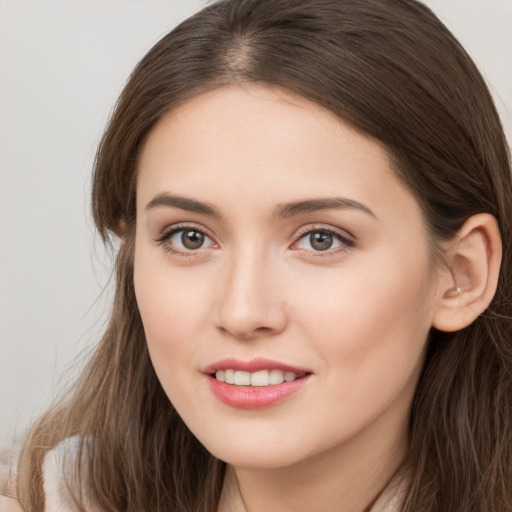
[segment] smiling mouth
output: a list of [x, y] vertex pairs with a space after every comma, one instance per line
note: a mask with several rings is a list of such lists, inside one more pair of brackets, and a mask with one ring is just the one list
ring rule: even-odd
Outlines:
[[212, 376], [219, 382], [230, 384], [236, 386], [241, 386], [262, 387], [279, 385], [285, 382], [292, 382], [309, 374], [305, 373], [296, 373], [289, 371], [284, 371], [277, 369], [263, 370], [252, 372], [230, 369], [216, 371]]
[[276, 406], [301, 390], [311, 381], [312, 372], [304, 368], [292, 366], [288, 364], [263, 358], [258, 358], [248, 361], [233, 358], [229, 358], [212, 364], [203, 370], [203, 374], [208, 377], [207, 382], [212, 393], [223, 403], [233, 408], [249, 410], [256, 410]]

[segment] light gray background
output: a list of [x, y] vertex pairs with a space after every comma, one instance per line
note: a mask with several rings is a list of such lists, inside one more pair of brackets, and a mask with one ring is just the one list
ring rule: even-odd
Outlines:
[[[80, 0], [0, 0], [0, 450], [9, 446], [14, 438], [22, 436], [29, 423], [48, 405], [60, 386], [75, 375], [79, 364], [73, 363], [79, 354], [91, 349], [101, 333], [109, 303], [109, 291], [101, 292], [108, 282], [111, 260], [103, 251], [93, 231], [88, 202], [90, 175], [95, 149], [110, 111], [131, 69], [150, 47], [179, 21], [206, 3], [206, 0]], [[483, 71], [494, 95], [510, 140], [512, 129], [512, 0], [427, 0], [426, 2], [455, 33]]]

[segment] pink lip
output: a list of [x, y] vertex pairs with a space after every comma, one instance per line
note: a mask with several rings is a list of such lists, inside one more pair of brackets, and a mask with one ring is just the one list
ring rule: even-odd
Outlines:
[[[277, 404], [300, 390], [309, 380], [311, 373], [306, 369], [296, 367], [270, 360], [261, 358], [250, 361], [243, 361], [235, 359], [225, 359], [208, 366], [203, 371], [213, 394], [226, 405], [236, 408], [253, 410], [266, 408]], [[282, 371], [306, 375], [291, 382], [284, 382], [280, 384], [260, 387], [244, 386], [239, 386], [217, 381], [213, 374], [218, 370], [226, 370], [228, 369], [252, 372], [264, 370], [278, 369]]]
[[229, 358], [214, 363], [203, 369], [203, 373], [210, 375], [219, 370], [225, 370], [232, 369], [242, 371], [252, 372], [277, 369], [286, 372], [292, 372], [297, 374], [306, 373], [312, 373], [307, 369], [293, 366], [279, 362], [263, 358], [257, 358], [250, 361], [245, 361], [233, 358]]

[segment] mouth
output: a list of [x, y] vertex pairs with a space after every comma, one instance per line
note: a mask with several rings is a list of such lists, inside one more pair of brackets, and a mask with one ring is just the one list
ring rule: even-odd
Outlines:
[[307, 375], [307, 372], [298, 373], [276, 369], [268, 369], [252, 372], [230, 369], [218, 370], [210, 376], [220, 382], [237, 386], [265, 387], [279, 385], [285, 382], [292, 382]]
[[235, 408], [246, 409], [260, 409], [276, 405], [303, 388], [310, 379], [312, 372], [285, 364], [264, 359], [258, 359], [250, 361], [243, 361], [230, 359], [215, 363], [206, 368], [203, 373], [207, 376], [210, 388], [214, 395], [225, 404]]

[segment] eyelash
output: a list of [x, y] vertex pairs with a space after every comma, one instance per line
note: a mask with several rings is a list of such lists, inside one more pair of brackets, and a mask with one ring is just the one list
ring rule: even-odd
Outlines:
[[200, 255], [201, 247], [196, 250], [191, 249], [187, 250], [181, 250], [177, 249], [168, 243], [172, 238], [172, 237], [181, 232], [192, 231], [199, 233], [213, 242], [213, 238], [203, 229], [189, 224], [177, 225], [168, 230], [163, 232], [162, 235], [155, 239], [156, 242], [163, 246], [163, 249], [168, 252], [183, 257], [196, 257]]
[[300, 231], [292, 245], [292, 247], [309, 236], [315, 233], [319, 233], [331, 236], [341, 244], [338, 247], [326, 249], [327, 250], [310, 250], [297, 248], [292, 250], [298, 250], [315, 255], [311, 257], [325, 257], [332, 256], [340, 252], [345, 252], [356, 245], [354, 238], [347, 235], [342, 234], [334, 229], [319, 225], [313, 227], [309, 226], [302, 231]]
[[[322, 226], [316, 226], [306, 228], [298, 234], [295, 240], [290, 247], [292, 250], [296, 250], [315, 255], [310, 257], [322, 257], [331, 256], [339, 252], [345, 252], [356, 245], [354, 239], [340, 233], [330, 228]], [[203, 247], [197, 249], [181, 250], [177, 249], [168, 243], [175, 235], [181, 232], [193, 231], [201, 234], [215, 244], [213, 237], [208, 234], [204, 229], [191, 225], [188, 224], [184, 225], [178, 225], [165, 232], [154, 241], [162, 245], [165, 251], [175, 254], [182, 257], [196, 257], [201, 255]], [[315, 233], [321, 233], [332, 237], [341, 244], [333, 249], [319, 250], [318, 251], [298, 248], [292, 248], [302, 240]]]

